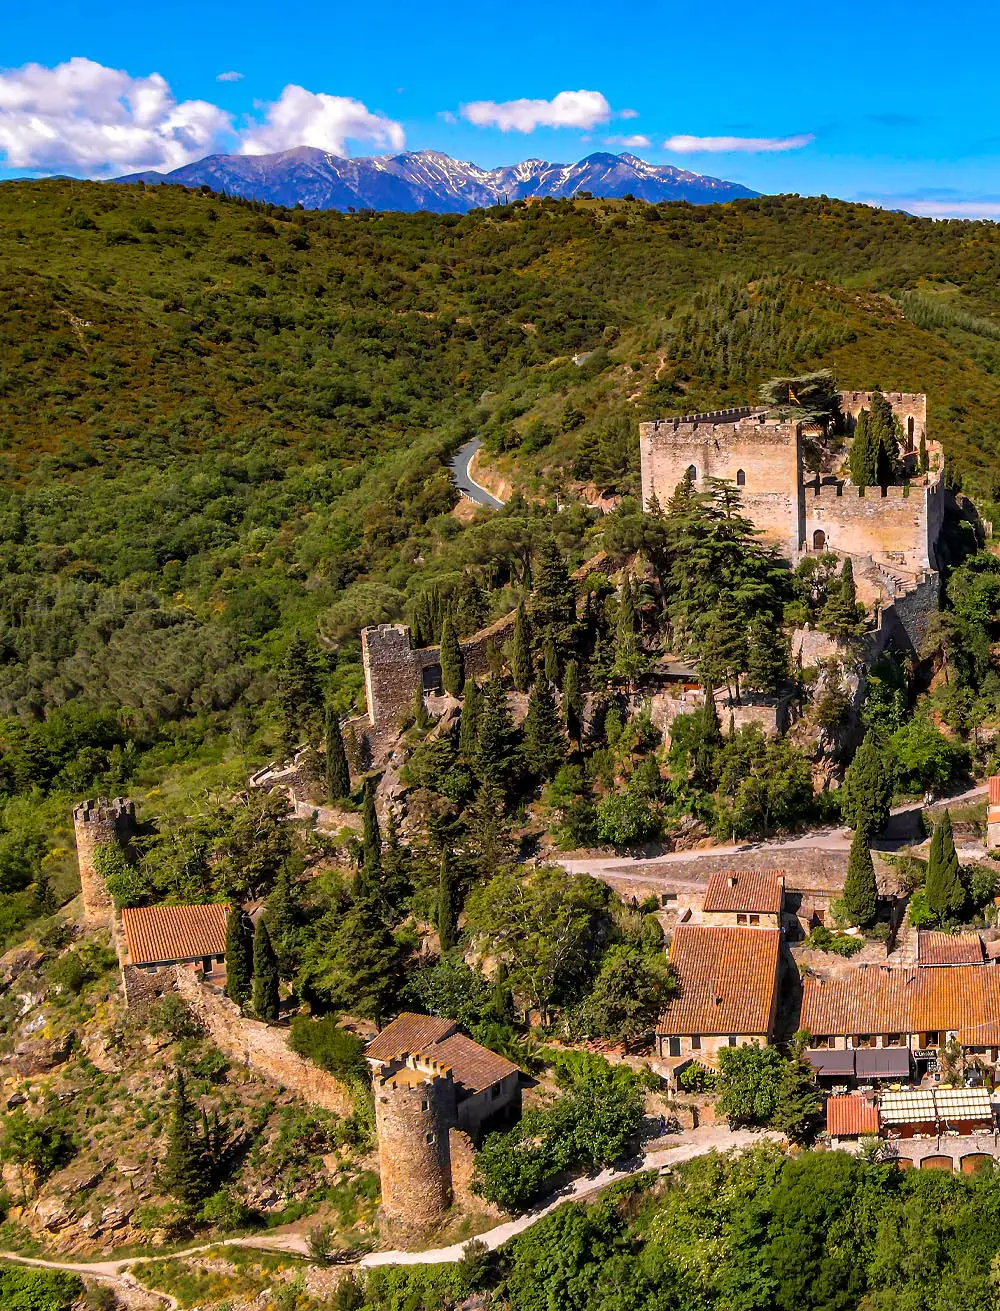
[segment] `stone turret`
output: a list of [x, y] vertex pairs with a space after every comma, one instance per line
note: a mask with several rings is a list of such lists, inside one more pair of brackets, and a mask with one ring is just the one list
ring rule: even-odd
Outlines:
[[73, 809], [73, 816], [84, 912], [84, 924], [90, 928], [111, 927], [113, 919], [113, 901], [103, 878], [96, 868], [95, 859], [98, 848], [112, 843], [126, 849], [136, 829], [135, 803], [127, 798], [86, 800]]
[[380, 1216], [385, 1231], [394, 1232], [427, 1230], [441, 1221], [452, 1201], [451, 1155], [449, 1130], [456, 1124], [456, 1095], [450, 1068], [428, 1058], [404, 1056], [390, 1064], [375, 1080], [375, 1115], [378, 1139], [382, 1202]]

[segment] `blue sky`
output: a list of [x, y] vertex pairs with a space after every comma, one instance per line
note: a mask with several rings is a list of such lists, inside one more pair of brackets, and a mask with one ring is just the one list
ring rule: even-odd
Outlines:
[[0, 40], [0, 177], [56, 172], [103, 177], [145, 167], [168, 169], [218, 149], [259, 152], [303, 143], [354, 155], [432, 148], [488, 166], [534, 157], [567, 162], [595, 150], [631, 150], [645, 158], [743, 182], [761, 191], [837, 195], [935, 215], [1000, 217], [1000, 133], [994, 125], [998, 87], [995, 57], [1000, 21], [997, 6], [973, 0], [951, 10], [919, 0], [846, 0], [830, 6], [774, 2], [596, 4], [504, 3], [342, 3], [180, 0], [156, 7], [114, 0], [51, 0], [7, 10]]

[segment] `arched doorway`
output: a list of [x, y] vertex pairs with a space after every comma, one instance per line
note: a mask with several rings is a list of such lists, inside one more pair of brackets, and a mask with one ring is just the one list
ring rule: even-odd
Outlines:
[[746, 480], [745, 470], [739, 469], [736, 475], [736, 484], [739, 488], [745, 486]]
[[820, 529], [816, 529], [813, 534], [812, 544], [814, 550], [820, 551], [825, 549], [826, 545], [826, 535], [824, 530]]
[[922, 1158], [920, 1169], [932, 1169], [953, 1171], [954, 1167], [954, 1162], [950, 1156], [940, 1155], [933, 1155]]
[[970, 1153], [961, 1158], [961, 1171], [965, 1174], [971, 1174], [981, 1168], [985, 1168], [988, 1162], [992, 1166], [994, 1157], [986, 1153]]
[[687, 468], [687, 477], [690, 482], [693, 482], [697, 480], [697, 467], [693, 464]]

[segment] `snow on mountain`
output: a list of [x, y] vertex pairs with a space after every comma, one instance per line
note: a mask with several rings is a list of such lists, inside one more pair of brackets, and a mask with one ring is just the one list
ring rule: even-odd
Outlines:
[[571, 165], [532, 159], [488, 170], [430, 149], [385, 157], [345, 158], [304, 146], [274, 154], [260, 155], [213, 155], [167, 173], [145, 172], [114, 179], [118, 182], [174, 183], [192, 187], [203, 186], [246, 198], [314, 209], [372, 208], [382, 210], [457, 212], [535, 196], [566, 197], [583, 190], [604, 198], [631, 194], [647, 201], [684, 200], [694, 203], [725, 201], [759, 194], [739, 184], [663, 165], [653, 165], [631, 154], [594, 153]]

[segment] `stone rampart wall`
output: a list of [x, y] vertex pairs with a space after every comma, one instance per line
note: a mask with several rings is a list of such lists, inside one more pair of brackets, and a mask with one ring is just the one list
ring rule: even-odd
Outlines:
[[[934, 546], [940, 529], [940, 492], [936, 484], [931, 487], [913, 485], [909, 487], [865, 488], [863, 496], [855, 486], [842, 484], [803, 488], [805, 543], [809, 549], [824, 549], [860, 556], [870, 555], [884, 562], [896, 562], [909, 569], [917, 570], [932, 567]], [[816, 537], [821, 532], [825, 539], [821, 544]]]
[[346, 1117], [354, 1111], [351, 1091], [340, 1081], [288, 1048], [288, 1030], [241, 1017], [236, 1007], [226, 998], [200, 983], [194, 972], [179, 965], [174, 971], [176, 988], [217, 1047], [230, 1059], [251, 1069], [266, 1079], [297, 1094], [309, 1103]]

